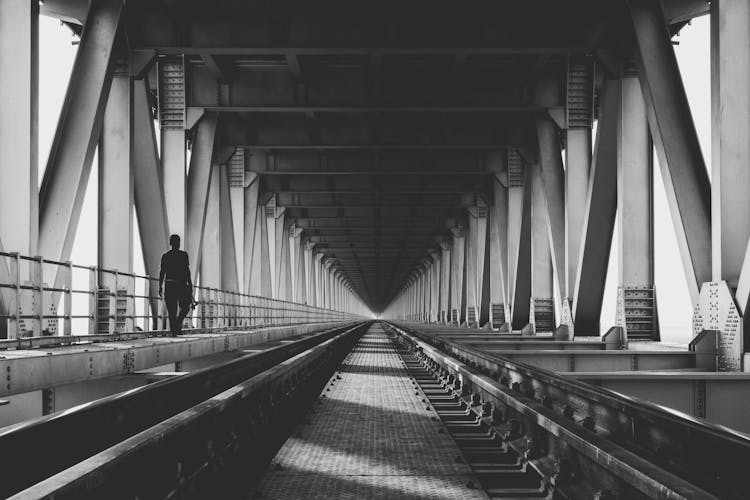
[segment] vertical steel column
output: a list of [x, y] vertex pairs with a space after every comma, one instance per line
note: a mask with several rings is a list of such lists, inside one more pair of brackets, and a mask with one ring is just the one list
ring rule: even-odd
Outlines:
[[209, 191], [206, 209], [206, 220], [201, 252], [200, 273], [200, 282], [202, 286], [219, 289], [222, 285], [222, 250], [220, 197], [221, 199], [221, 174], [222, 166], [212, 161], [211, 167], [213, 171], [210, 176]]
[[321, 303], [324, 308], [330, 308], [330, 304], [329, 283], [329, 272], [330, 262], [327, 258], [326, 260], [321, 260], [321, 265], [320, 269], [321, 273]]
[[[38, 255], [39, 208], [38, 187], [38, 78], [39, 50], [38, 45], [39, 5], [37, 0], [0, 1], [0, 204], [0, 250], [7, 252], [18, 252], [25, 255]], [[0, 266], [6, 267], [4, 271], [9, 273], [4, 258]], [[28, 267], [23, 274], [22, 279], [28, 279]], [[0, 303], [7, 292], [5, 288], [0, 296]]]
[[600, 318], [617, 206], [617, 153], [620, 95], [620, 79], [605, 80], [600, 94], [599, 117], [591, 172], [590, 174], [582, 241], [580, 253], [573, 305], [577, 336], [598, 336], [600, 332]]
[[[750, 164], [750, 93], [747, 88], [750, 83], [750, 2], [739, 0], [712, 0], [711, 5], [711, 85], [712, 107], [712, 189], [711, 193], [712, 235], [712, 281], [725, 280], [732, 290], [737, 286], [750, 236]], [[744, 312], [747, 302], [747, 296], [739, 305]]]
[[196, 280], [201, 260], [201, 253], [211, 175], [213, 171], [212, 163], [218, 117], [216, 113], [206, 113], [195, 126], [195, 131], [187, 183], [187, 225], [185, 232], [184, 248], [189, 255], [193, 262], [193, 280]]
[[592, 156], [591, 130], [593, 121], [594, 93], [593, 63], [588, 56], [570, 56], [568, 60], [567, 75], [567, 114], [565, 188], [566, 226], [566, 250], [565, 299], [570, 303], [574, 296], [582, 235], [585, 218], [587, 193]]
[[102, 133], [99, 148], [99, 230], [98, 259], [99, 267], [118, 270], [124, 272], [131, 272], [133, 259], [132, 244], [132, 217], [134, 197], [132, 168], [133, 158], [132, 82], [126, 66], [115, 72], [104, 115]]
[[315, 271], [315, 262], [314, 249], [315, 245], [311, 242], [307, 242], [304, 246], [305, 281], [306, 291], [306, 303], [313, 306], [317, 306]]
[[[149, 97], [148, 82], [144, 80], [134, 80], [133, 85], [134, 144], [133, 155], [134, 200], [146, 273], [155, 279], [159, 274], [161, 254], [167, 247], [169, 235], [166, 209], [163, 197], [162, 183], [153, 117]], [[157, 329], [158, 313], [161, 302], [158, 297], [158, 284], [153, 280], [149, 285], [149, 294], [152, 298], [149, 302], [154, 320], [151, 328]], [[193, 260], [192, 266], [197, 270], [197, 266]], [[196, 259], [193, 254], [190, 259]]]
[[531, 291], [530, 203], [530, 183], [527, 178], [526, 168], [517, 150], [513, 149], [508, 152], [508, 228], [507, 232], [508, 248], [508, 304], [512, 320], [512, 328], [519, 329], [525, 326], [528, 322]]
[[451, 229], [453, 237], [453, 246], [451, 254], [451, 312], [450, 323], [454, 325], [458, 325], [462, 323], [466, 297], [464, 289], [465, 263], [465, 230], [463, 226], [459, 225]]
[[[546, 116], [538, 116], [537, 121], [537, 132], [539, 140], [539, 150], [541, 178], [541, 184], [543, 191], [543, 202], [546, 207], [549, 244], [552, 258], [553, 280], [553, 305], [557, 299], [561, 314], [560, 322], [568, 328], [569, 334], [573, 331], [572, 317], [565, 287], [567, 273], [565, 263], [566, 243], [565, 216], [566, 212], [565, 203], [565, 183], [560, 144], [557, 127], [551, 118]], [[553, 329], [557, 326], [555, 321]]]
[[478, 256], [478, 252], [477, 248], [479, 237], [478, 233], [479, 229], [479, 225], [477, 209], [469, 209], [468, 214], [468, 225], [466, 233], [466, 254], [465, 252], [466, 280], [465, 284], [466, 290], [465, 314], [466, 322], [466, 326], [471, 328], [478, 327], [478, 303], [479, 299], [477, 290]]
[[433, 322], [433, 310], [434, 306], [433, 297], [434, 299], [433, 292], [435, 284], [434, 275], [434, 268], [435, 264], [430, 257], [428, 257], [426, 271], [426, 281], [428, 285], [426, 292], [426, 322], [431, 323]]
[[451, 246], [449, 242], [444, 240], [439, 244], [442, 252], [440, 274], [440, 315], [439, 322], [446, 325], [449, 321], [450, 311], [450, 305], [451, 285], [450, 281], [451, 271]]
[[[133, 88], [128, 66], [122, 66], [117, 69], [113, 78], [105, 111], [99, 148], [98, 223], [98, 264], [100, 268], [113, 269], [126, 273], [132, 272], [133, 262], [133, 213], [134, 195], [133, 172], [131, 167], [133, 163]], [[120, 278], [110, 273], [101, 273], [99, 277], [99, 291], [106, 289], [106, 294], [110, 295], [115, 315], [123, 305], [126, 311], [124, 318], [130, 318], [134, 305], [132, 298], [128, 298], [128, 292], [135, 287], [132, 278]], [[134, 326], [131, 320], [118, 321], [115, 327], [123, 331], [132, 331]], [[114, 333], [112, 328], [107, 333]]]
[[322, 288], [322, 263], [323, 253], [313, 253], [314, 271], [315, 294], [316, 300], [316, 304], [319, 308], [324, 306], [324, 300]]
[[420, 267], [421, 283], [421, 322], [427, 322], [429, 313], [430, 303], [430, 295], [429, 266], [427, 262], [423, 262]]
[[682, 82], [661, 2], [650, 0], [627, 0], [634, 28], [637, 49], [636, 62], [647, 111], [649, 124], [658, 157], [691, 297], [696, 304], [700, 285], [711, 279], [711, 187], [687, 98]]
[[625, 328], [629, 339], [658, 339], [653, 270], [653, 181], [652, 144], [649, 131], [646, 109], [636, 72], [626, 69], [621, 80], [620, 116], [619, 127], [617, 181], [618, 187], [617, 194], [619, 218], [619, 272], [616, 325]]
[[508, 258], [508, 189], [496, 176], [493, 180], [494, 194], [494, 204], [491, 212], [489, 246], [490, 252], [489, 271], [490, 299], [490, 327], [495, 330], [506, 326], [507, 320], [510, 316], [506, 310], [507, 300], [506, 294], [507, 286], [506, 278]]
[[239, 292], [239, 276], [237, 266], [234, 225], [230, 194], [230, 185], [228, 164], [218, 166], [220, 177], [219, 194], [221, 253], [221, 288], [230, 292]]
[[431, 293], [430, 302], [431, 306], [430, 311], [430, 323], [438, 323], [440, 306], [439, 301], [440, 291], [441, 253], [434, 251], [430, 251], [430, 255], [432, 259], [431, 272]]
[[[251, 282], [253, 275], [255, 258], [254, 253], [260, 249], [256, 244], [258, 241], [257, 236], [261, 233], [258, 216], [258, 212], [263, 212], [262, 208], [258, 206], [259, 200], [259, 175], [255, 172], [245, 171], [244, 208], [244, 246], [243, 250], [244, 260], [244, 276], [243, 281], [245, 293], [254, 294], [256, 289]], [[254, 155], [250, 155], [249, 162], [252, 162]]]
[[[279, 285], [278, 290], [279, 298], [286, 300], [293, 300], [291, 259], [290, 246], [290, 224], [284, 224], [280, 229], [277, 224], [277, 230], [280, 230], [281, 240], [277, 240], [277, 244], [280, 248], [279, 261], [277, 263], [277, 268], [279, 271]], [[277, 246], [277, 253], [279, 250]]]
[[244, 148], [236, 148], [234, 153], [231, 157], [227, 166], [230, 208], [233, 224], [233, 238], [235, 253], [235, 262], [238, 286], [238, 292], [244, 292], [244, 287], [245, 265], [244, 250], [246, 225], [244, 218], [244, 196], [246, 180], [245, 179], [245, 152]]
[[547, 206], [540, 164], [534, 164], [529, 167], [531, 178], [531, 253], [532, 257], [531, 276], [531, 296], [529, 322], [533, 327], [535, 332], [546, 332], [551, 331], [555, 328], [554, 289], [554, 269], [550, 246]]
[[186, 147], [185, 136], [186, 114], [186, 81], [184, 56], [174, 56], [160, 59], [157, 64], [159, 83], [158, 89], [159, 103], [159, 123], [161, 131], [161, 161], [164, 183], [164, 195], [171, 234], [179, 234], [184, 241], [185, 237], [186, 211]]
[[295, 302], [303, 304], [308, 302], [307, 299], [307, 290], [305, 266], [306, 254], [305, 245], [302, 240], [302, 228], [296, 228], [295, 232], [292, 236], [295, 248], [295, 262], [294, 266], [295, 272], [295, 293], [294, 298]]
[[257, 174], [249, 178], [249, 183], [245, 191], [244, 201], [245, 207], [245, 258], [248, 264], [245, 269], [246, 277], [246, 289], [249, 294], [258, 296], [271, 297], [270, 263], [268, 257], [269, 252], [265, 211], [265, 207], [259, 205], [259, 180]]

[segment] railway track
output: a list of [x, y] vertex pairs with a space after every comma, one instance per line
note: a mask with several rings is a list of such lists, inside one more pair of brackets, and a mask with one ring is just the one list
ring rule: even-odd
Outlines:
[[[91, 403], [12, 426], [0, 432], [0, 469], [2, 473], [0, 484], [0, 498], [5, 498], [44, 480], [158, 425], [183, 412], [194, 408], [244, 382], [283, 365], [286, 361], [334, 340], [358, 335], [365, 329], [367, 322], [301, 336], [294, 342], [284, 341], [274, 343], [263, 350], [184, 375], [97, 400]], [[79, 491], [70, 498], [78, 498]]]
[[[370, 391], [398, 390], [382, 386], [385, 380], [408, 387], [407, 393], [384, 401], [422, 400], [423, 406], [407, 411], [389, 404], [378, 412], [384, 434], [392, 418], [417, 418], [425, 445], [433, 444], [434, 420], [438, 420], [438, 432], [450, 435], [473, 479], [466, 486], [498, 499], [744, 499], [750, 497], [744, 480], [746, 464], [750, 461], [750, 439], [745, 435], [540, 369], [382, 321], [371, 329], [371, 322], [330, 330], [289, 342], [222, 364], [10, 428], [0, 434], [0, 465], [3, 469], [0, 497], [22, 498], [231, 498], [260, 476], [316, 399], [320, 402], [348, 376], [364, 378], [349, 380], [348, 394], [364, 394], [364, 401], [372, 401]], [[371, 436], [372, 421], [364, 420], [361, 434], [357, 430], [362, 414], [348, 414], [353, 450], [361, 454], [394, 439], [376, 464], [388, 464], [400, 452], [405, 463], [413, 463], [409, 446], [399, 448], [399, 436], [375, 435], [371, 444], [357, 443], [356, 436]], [[376, 337], [365, 337], [356, 356], [393, 356], [402, 360], [375, 366], [374, 358], [361, 358], [356, 367], [338, 368], [368, 328]], [[321, 444], [314, 440], [310, 444], [314, 454]], [[352, 401], [339, 405], [351, 413]], [[337, 415], [331, 414], [332, 424], [338, 430]], [[332, 443], [322, 443], [323, 448], [336, 450]]]
[[461, 451], [464, 458], [479, 481], [482, 489], [493, 499], [535, 498], [539, 499], [548, 498], [548, 490], [543, 476], [526, 458], [523, 452], [515, 448], [484, 420], [481, 406], [467, 401], [460, 397], [439, 374], [417, 358], [405, 343], [400, 343], [397, 350], [414, 380], [414, 387], [424, 395], [426, 402], [434, 409]]
[[[750, 499], [745, 463], [750, 462], [750, 439], [747, 435], [651, 404], [496, 355], [391, 324], [390, 329], [398, 335], [404, 351], [415, 360], [410, 361], [428, 398], [434, 398], [435, 410], [446, 409], [445, 424], [457, 432], [459, 443], [466, 431], [484, 446], [493, 443], [497, 452], [491, 467], [502, 465], [502, 460], [509, 460], [511, 467], [520, 467], [516, 461], [520, 455], [529, 482], [526, 494], [533, 496], [538, 473], [552, 498], [703, 499]], [[478, 474], [481, 478], [485, 462], [477, 461]]]

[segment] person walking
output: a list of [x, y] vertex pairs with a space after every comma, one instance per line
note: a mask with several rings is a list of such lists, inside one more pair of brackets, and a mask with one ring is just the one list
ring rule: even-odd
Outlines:
[[188, 254], [180, 249], [181, 241], [179, 235], [174, 234], [170, 236], [169, 242], [171, 249], [162, 255], [159, 279], [159, 294], [165, 301], [169, 317], [171, 336], [175, 337], [181, 333], [182, 324], [189, 311], [192, 301], [192, 285]]

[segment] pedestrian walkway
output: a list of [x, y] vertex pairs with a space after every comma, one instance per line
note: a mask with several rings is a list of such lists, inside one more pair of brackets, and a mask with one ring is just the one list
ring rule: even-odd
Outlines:
[[303, 498], [472, 499], [486, 497], [483, 491], [473, 487], [479, 484], [464, 461], [459, 450], [434, 412], [416, 391], [402, 360], [384, 330], [376, 323], [362, 338], [323, 391], [317, 403], [283, 446], [272, 462], [267, 473], [249, 492], [248, 498], [280, 499]]

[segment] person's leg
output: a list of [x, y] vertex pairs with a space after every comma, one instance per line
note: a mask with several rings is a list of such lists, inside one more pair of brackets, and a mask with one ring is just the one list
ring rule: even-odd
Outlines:
[[164, 298], [168, 313], [170, 329], [172, 335], [176, 335], [177, 329], [176, 331], [178, 313], [177, 309], [178, 305], [178, 295], [173, 288], [169, 284], [165, 287]]
[[180, 295], [179, 304], [179, 313], [177, 319], [177, 329], [178, 333], [182, 333], [182, 328], [184, 321], [188, 314], [190, 309], [190, 297], [187, 291], [183, 291]]

